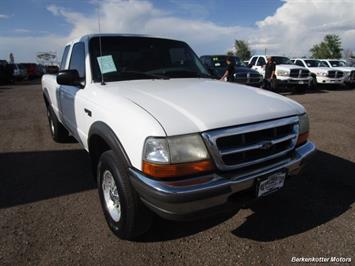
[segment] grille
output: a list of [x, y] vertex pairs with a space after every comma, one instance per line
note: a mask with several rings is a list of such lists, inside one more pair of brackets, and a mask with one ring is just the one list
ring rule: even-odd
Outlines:
[[344, 75], [342, 71], [338, 71], [330, 70], [329, 72], [328, 70], [328, 75], [326, 75], [330, 78], [342, 78]]
[[236, 73], [235, 75], [235, 79], [237, 82], [244, 83], [258, 83], [262, 81], [262, 76], [256, 73]]
[[291, 69], [290, 72], [290, 77], [297, 78], [302, 78], [309, 77], [309, 70], [303, 69]]
[[331, 78], [335, 78], [336, 74], [336, 71], [328, 71], [328, 77]]
[[257, 166], [269, 160], [282, 159], [295, 148], [298, 135], [298, 117], [287, 118], [253, 124], [225, 129], [221, 129], [205, 132], [202, 134], [216, 164], [220, 170], [230, 170], [244, 168], [253, 166]]

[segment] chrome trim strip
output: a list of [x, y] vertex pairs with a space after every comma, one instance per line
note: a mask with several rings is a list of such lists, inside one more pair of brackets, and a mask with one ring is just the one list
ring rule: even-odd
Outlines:
[[[220, 154], [223, 156], [224, 155], [228, 155], [236, 153], [244, 152], [246, 151], [258, 149], [262, 148], [264, 143], [269, 141], [266, 140], [253, 145], [246, 146], [239, 148], [233, 148], [222, 150], [220, 150]], [[287, 136], [276, 139], [271, 140], [268, 142], [272, 145], [278, 144], [279, 143], [284, 142], [293, 138], [297, 137], [296, 134], [290, 134], [292, 135], [287, 135]]]

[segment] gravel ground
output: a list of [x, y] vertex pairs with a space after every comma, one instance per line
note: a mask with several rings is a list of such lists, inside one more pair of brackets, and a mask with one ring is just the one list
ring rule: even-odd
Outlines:
[[0, 86], [0, 265], [38, 264], [43, 265], [91, 264], [124, 265], [248, 265], [252, 264], [273, 265], [284, 265], [291, 264], [292, 257], [348, 257], [355, 261], [355, 213], [354, 209], [355, 191], [355, 90], [322, 90], [302, 95], [286, 95], [303, 104], [309, 112], [311, 123], [311, 138], [317, 145], [318, 151], [302, 175], [289, 180], [285, 188], [269, 197], [253, 203], [233, 214], [195, 222], [171, 222], [156, 217], [152, 229], [136, 242], [121, 241], [111, 233], [106, 225], [99, 203], [98, 195], [90, 171], [88, 156], [77, 144], [55, 144], [50, 137], [40, 85], [29, 85]]

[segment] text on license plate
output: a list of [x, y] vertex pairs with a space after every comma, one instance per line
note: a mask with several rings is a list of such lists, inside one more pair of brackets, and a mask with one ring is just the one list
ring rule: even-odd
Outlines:
[[285, 176], [286, 178], [286, 173], [284, 172], [278, 172], [269, 176], [265, 179], [260, 181], [257, 188], [257, 196], [260, 197], [264, 195], [268, 194], [279, 189], [284, 186]]

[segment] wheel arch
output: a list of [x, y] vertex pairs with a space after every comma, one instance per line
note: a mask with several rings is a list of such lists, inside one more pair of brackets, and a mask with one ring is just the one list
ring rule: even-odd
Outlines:
[[101, 121], [99, 121], [94, 123], [90, 128], [88, 136], [88, 149], [92, 165], [92, 171], [95, 177], [96, 175], [96, 170], [98, 163], [100, 157], [102, 153], [108, 150], [112, 150], [117, 157], [125, 163], [127, 167], [131, 166], [130, 160], [123, 146], [118, 138], [112, 129], [108, 125]]
[[48, 91], [45, 87], [43, 90], [43, 96], [46, 107], [50, 106], [50, 99]]

